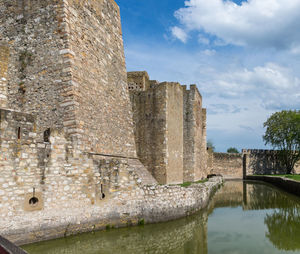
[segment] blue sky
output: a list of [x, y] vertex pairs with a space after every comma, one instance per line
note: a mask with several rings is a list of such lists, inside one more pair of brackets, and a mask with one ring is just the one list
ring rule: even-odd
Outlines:
[[299, 72], [300, 64], [300, 0], [250, 0], [246, 1], [198, 0], [115, 0], [120, 7], [127, 68], [128, 71], [139, 70], [147, 70], [151, 79], [162, 81], [178, 81], [182, 84], [196, 84], [203, 97], [203, 103], [208, 112], [207, 121], [208, 138], [214, 143], [217, 151], [226, 151], [228, 147], [265, 149], [262, 137], [264, 132], [263, 123], [272, 113], [284, 109], [300, 109], [300, 76]]

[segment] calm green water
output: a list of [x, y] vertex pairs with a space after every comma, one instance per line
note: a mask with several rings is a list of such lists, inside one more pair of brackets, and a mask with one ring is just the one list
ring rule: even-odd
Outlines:
[[215, 195], [207, 209], [193, 216], [172, 222], [121, 229], [115, 229], [95, 233], [91, 233], [24, 246], [22, 247], [31, 254], [119, 254], [139, 254], [144, 253], [167, 254], [212, 254], [216, 253], [229, 254], [241, 254], [266, 253], [270, 254], [283, 253], [300, 253], [300, 199], [294, 196], [285, 193], [268, 185], [252, 182], [228, 181]]

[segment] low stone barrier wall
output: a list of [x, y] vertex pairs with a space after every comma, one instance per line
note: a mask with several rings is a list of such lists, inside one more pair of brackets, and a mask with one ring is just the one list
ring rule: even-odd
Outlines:
[[290, 179], [282, 177], [270, 176], [246, 176], [246, 180], [257, 180], [267, 182], [272, 184], [292, 194], [300, 196], [300, 182]]
[[230, 179], [242, 179], [243, 177], [243, 163], [242, 154], [228, 153], [213, 153], [213, 162], [211, 172], [211, 174], [221, 175], [225, 178]]
[[139, 224], [143, 222], [148, 223], [153, 223], [167, 221], [180, 218], [194, 213], [207, 205], [211, 196], [218, 187], [222, 184], [223, 180], [221, 177], [215, 177], [202, 184], [193, 184], [187, 188], [176, 185], [171, 186], [165, 185], [156, 185], [144, 186], [138, 189], [131, 191], [123, 192], [119, 195], [109, 200], [100, 202], [101, 204], [78, 206], [74, 209], [44, 210], [27, 213], [13, 218], [5, 218], [1, 221], [0, 230], [0, 234], [18, 245], [57, 238], [75, 234], [103, 229], [110, 227], [121, 227]]

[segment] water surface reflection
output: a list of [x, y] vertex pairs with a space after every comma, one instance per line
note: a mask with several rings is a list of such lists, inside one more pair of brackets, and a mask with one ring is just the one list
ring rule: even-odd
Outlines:
[[88, 254], [97, 253], [110, 254], [122, 253], [126, 254], [141, 253], [175, 254], [240, 253], [300, 253], [300, 199], [267, 185], [254, 182], [229, 181], [216, 193], [207, 209], [193, 216], [172, 222], [122, 229], [114, 229], [108, 231], [84, 234], [76, 236], [24, 246], [30, 254], [40, 253], [51, 254], [72, 254], [83, 253]]

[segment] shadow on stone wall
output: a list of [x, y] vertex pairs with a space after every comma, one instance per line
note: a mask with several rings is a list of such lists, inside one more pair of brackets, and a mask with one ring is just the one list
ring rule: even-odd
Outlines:
[[280, 159], [280, 155], [277, 151], [273, 151], [257, 152], [253, 151], [250, 155], [250, 160], [249, 165], [252, 170], [253, 174], [284, 174], [286, 173], [286, 169]]

